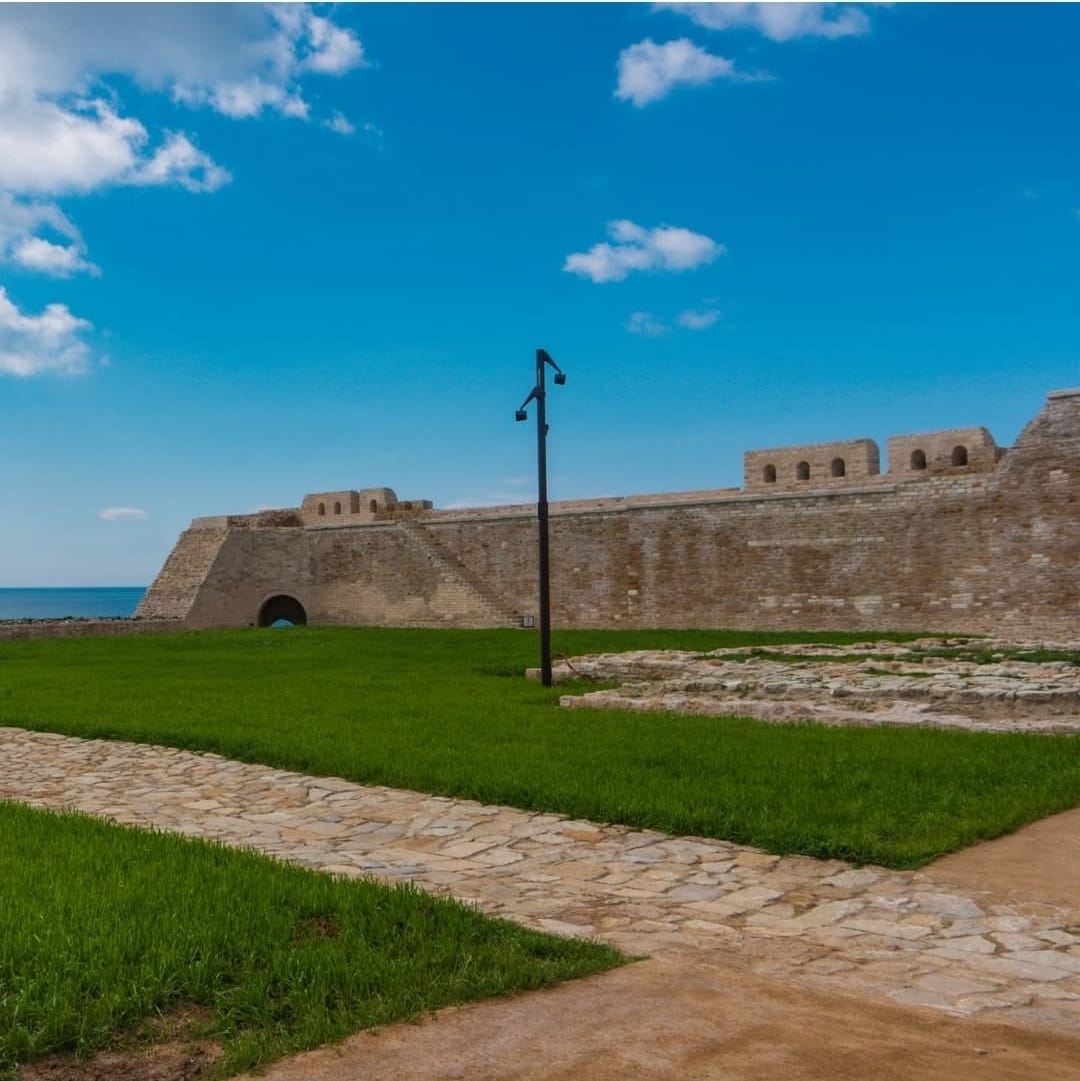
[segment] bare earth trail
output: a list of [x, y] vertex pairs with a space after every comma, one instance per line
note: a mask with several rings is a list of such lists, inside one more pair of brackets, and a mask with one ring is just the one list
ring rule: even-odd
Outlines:
[[280, 1081], [330, 1079], [519, 1079], [858, 1078], [1080, 1078], [1080, 811], [1069, 812], [912, 873], [779, 856], [720, 841], [681, 838], [282, 771], [159, 747], [79, 739], [0, 728], [0, 797], [219, 839], [334, 873], [403, 880], [473, 901], [484, 911], [558, 933], [592, 935], [648, 959], [608, 974], [539, 993], [445, 1011], [418, 1024], [397, 1025], [277, 1064], [262, 1076]]

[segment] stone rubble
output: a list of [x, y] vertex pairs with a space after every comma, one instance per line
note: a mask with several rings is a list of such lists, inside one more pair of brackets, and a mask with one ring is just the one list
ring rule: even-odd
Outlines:
[[[1018, 647], [997, 641], [931, 639], [903, 645], [883, 641], [846, 646], [792, 645], [746, 649], [720, 649], [704, 654], [681, 651], [642, 651], [571, 658], [558, 664], [552, 673], [557, 682], [576, 677], [619, 684], [618, 688], [561, 697], [563, 707], [686, 713], [714, 716], [737, 715], [773, 722], [809, 720], [824, 724], [940, 727], [973, 731], [1080, 732], [1080, 667], [1066, 661], [1030, 662], [1008, 657]], [[963, 649], [995, 652], [1002, 658], [994, 664], [965, 659]], [[951, 657], [938, 655], [944, 648], [953, 650]], [[841, 660], [858, 654], [862, 660]]]
[[1080, 1029], [1080, 913], [1041, 904], [1027, 907], [993, 903], [987, 894], [944, 888], [921, 874], [798, 857], [780, 857], [734, 843], [638, 830], [296, 773], [168, 748], [0, 728], [0, 797], [46, 808], [78, 810], [122, 822], [214, 839], [329, 873], [402, 881], [471, 902], [485, 912], [558, 934], [595, 937], [634, 954], [669, 954], [713, 950], [739, 954], [755, 971], [849, 992], [883, 994], [909, 1005]]

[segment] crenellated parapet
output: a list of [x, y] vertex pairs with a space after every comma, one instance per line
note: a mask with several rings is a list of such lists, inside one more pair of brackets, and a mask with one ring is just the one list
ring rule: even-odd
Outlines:
[[954, 429], [889, 437], [887, 444], [889, 477], [896, 480], [917, 479], [927, 476], [960, 473], [988, 473], [993, 471], [1005, 451], [997, 446], [991, 433], [984, 427]]
[[428, 500], [400, 501], [393, 490], [387, 487], [334, 491], [309, 494], [304, 497], [299, 512], [300, 520], [305, 527], [323, 527], [411, 518], [431, 510], [434, 504]]
[[946, 475], [988, 474], [993, 472], [1006, 450], [997, 446], [991, 433], [984, 427], [950, 429], [889, 437], [887, 443], [887, 472], [881, 473], [879, 448], [875, 440], [863, 439], [747, 451], [744, 455], [744, 485], [747, 492], [766, 494], [805, 491], [911, 481]]
[[748, 492], [770, 492], [860, 484], [878, 476], [880, 469], [879, 446], [871, 439], [862, 439], [750, 451], [744, 453], [744, 485]]

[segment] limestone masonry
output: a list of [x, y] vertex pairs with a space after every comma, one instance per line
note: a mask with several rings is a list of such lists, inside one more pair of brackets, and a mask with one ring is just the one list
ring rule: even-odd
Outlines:
[[[1011, 449], [998, 448], [986, 428], [970, 428], [890, 437], [886, 472], [881, 472], [879, 446], [868, 439], [746, 452], [743, 488], [570, 501], [551, 504], [552, 615], [557, 626], [899, 629], [990, 633], [1015, 639], [1074, 639], [1080, 603], [1080, 389], [1054, 392]], [[299, 508], [195, 519], [176, 545], [136, 613], [140, 620], [191, 628], [266, 625], [280, 618], [316, 624], [480, 627], [519, 624], [537, 611], [536, 522], [533, 504], [439, 511], [427, 500], [400, 501], [389, 487], [307, 494]]]

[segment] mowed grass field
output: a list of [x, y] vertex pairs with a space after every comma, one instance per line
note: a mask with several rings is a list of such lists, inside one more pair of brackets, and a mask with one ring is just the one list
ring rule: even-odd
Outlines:
[[16, 1066], [53, 1051], [89, 1052], [136, 1032], [148, 1020], [180, 1011], [199, 1019], [184, 1035], [212, 1041], [222, 1049], [216, 1067], [225, 1075], [343, 1037], [358, 1029], [410, 1017], [447, 1005], [550, 984], [620, 965], [625, 958], [601, 944], [556, 938], [483, 916], [461, 904], [433, 897], [408, 886], [390, 887], [363, 880], [341, 880], [215, 844], [109, 824], [79, 815], [61, 815], [0, 802], [0, 1078], [12, 1076]]
[[[520, 631], [293, 628], [105, 639], [17, 641], [0, 645], [0, 723], [72, 734], [168, 744], [301, 771], [685, 834], [724, 838], [781, 853], [800, 853], [905, 868], [1080, 803], [1080, 739], [1075, 737], [763, 724], [743, 719], [558, 709], [560, 692], [521, 678], [525, 666], [536, 663], [536, 635]], [[555, 633], [555, 651], [568, 654], [655, 647], [698, 650], [781, 642], [852, 643], [870, 635], [654, 631], [560, 632]]]

